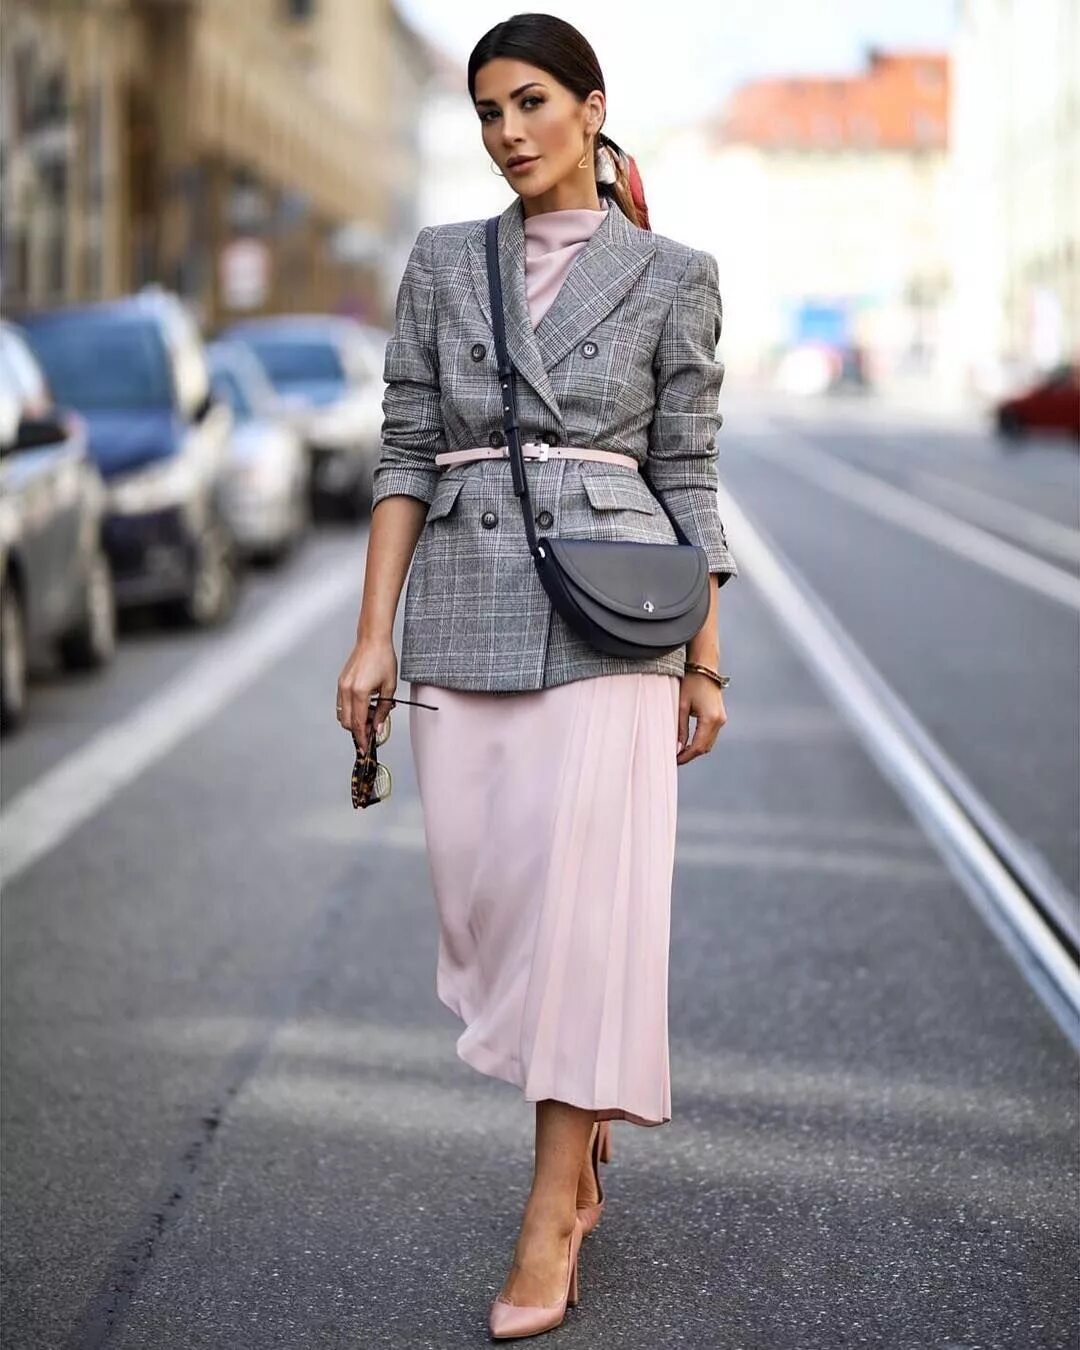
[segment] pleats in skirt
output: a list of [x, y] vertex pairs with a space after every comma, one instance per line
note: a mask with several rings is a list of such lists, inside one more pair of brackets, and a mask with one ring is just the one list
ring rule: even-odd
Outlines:
[[542, 690], [508, 694], [464, 691], [413, 683], [410, 698], [437, 705], [437, 710], [409, 707], [409, 722], [439, 934], [436, 995], [466, 1024], [456, 1043], [459, 1057], [478, 1071], [518, 1086], [528, 1102], [551, 1098], [593, 1111], [597, 1117], [657, 1126], [671, 1118], [668, 1030], [669, 939], [677, 809], [678, 678], [656, 673], [618, 673], [573, 681]]

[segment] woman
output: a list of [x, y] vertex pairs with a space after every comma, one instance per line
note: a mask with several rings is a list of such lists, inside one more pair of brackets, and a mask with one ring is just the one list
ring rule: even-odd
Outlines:
[[715, 357], [722, 319], [715, 258], [651, 231], [637, 169], [600, 130], [606, 115], [604, 80], [594, 52], [576, 28], [550, 15], [518, 15], [486, 32], [469, 58], [468, 81], [486, 153], [517, 194], [499, 222], [500, 275], [529, 489], [540, 534], [673, 543], [672, 525], [637, 469], [643, 465], [686, 533], [708, 553], [712, 598], [708, 620], [686, 648], [645, 660], [608, 656], [589, 646], [554, 612], [535, 572], [508, 464], [480, 219], [421, 229], [404, 271], [385, 366], [384, 426], [357, 639], [338, 680], [338, 719], [363, 749], [385, 722], [399, 676], [391, 629], [408, 572], [400, 674], [411, 686], [410, 730], [439, 922], [438, 995], [466, 1024], [456, 1048], [465, 1063], [519, 1087], [535, 1107], [535, 1168], [510, 1271], [488, 1314], [494, 1338], [527, 1335], [556, 1326], [575, 1297], [578, 1244], [598, 1219], [603, 1197], [596, 1163], [610, 1156], [610, 1120], [654, 1126], [670, 1120], [666, 981], [678, 767], [709, 751], [726, 719], [719, 668], [717, 590], [737, 570], [717, 512], [716, 436], [722, 367]]

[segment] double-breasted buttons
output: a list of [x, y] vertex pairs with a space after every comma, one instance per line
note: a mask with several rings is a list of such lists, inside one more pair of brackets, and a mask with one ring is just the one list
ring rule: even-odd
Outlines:
[[484, 344], [477, 342], [471, 346], [471, 356], [474, 362], [478, 362], [482, 361], [486, 354], [486, 348]]
[[494, 448], [501, 447], [504, 443], [503, 433], [497, 429], [493, 429], [489, 434], [489, 445]]
[[554, 519], [552, 513], [546, 510], [542, 510], [536, 517], [536, 522], [541, 528], [546, 529], [551, 527]]
[[598, 354], [599, 348], [595, 341], [590, 340], [583, 343], [580, 350], [583, 357], [590, 360]]
[[494, 528], [497, 523], [498, 518], [496, 512], [489, 510], [485, 510], [481, 516], [481, 523], [483, 527], [489, 529]]

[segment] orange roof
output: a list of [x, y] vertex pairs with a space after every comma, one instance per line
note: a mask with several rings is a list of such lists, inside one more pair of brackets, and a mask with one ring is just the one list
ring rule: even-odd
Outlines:
[[740, 86], [727, 101], [715, 131], [721, 144], [741, 143], [776, 149], [830, 149], [843, 148], [944, 149], [948, 141], [949, 56], [938, 53], [887, 54], [871, 47], [867, 71], [856, 76], [766, 79], [756, 80]]

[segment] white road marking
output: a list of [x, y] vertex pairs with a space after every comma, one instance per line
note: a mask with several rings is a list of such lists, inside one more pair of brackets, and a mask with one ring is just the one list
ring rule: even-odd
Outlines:
[[[266, 607], [256, 619], [215, 640], [214, 648], [121, 721], [103, 729], [90, 741], [15, 796], [0, 815], [0, 865], [4, 884], [8, 884], [60, 843], [156, 761], [216, 713], [244, 687], [266, 671], [268, 664], [298, 644], [305, 634], [352, 597], [359, 609], [363, 578], [361, 562], [354, 571], [344, 565], [304, 577]], [[334, 690], [327, 690], [328, 710]]]
[[975, 526], [821, 450], [799, 432], [785, 431], [784, 440], [798, 442], [796, 449], [784, 448], [779, 440], [756, 440], [754, 453], [768, 458], [816, 485], [849, 500], [876, 515], [921, 536], [1024, 587], [1075, 610], [1080, 610], [1080, 579]]
[[928, 493], [947, 503], [951, 502], [985, 525], [1032, 547], [1058, 556], [1070, 562], [1080, 562], [1080, 531], [1045, 517], [1036, 512], [925, 470], [915, 470], [913, 478]]

